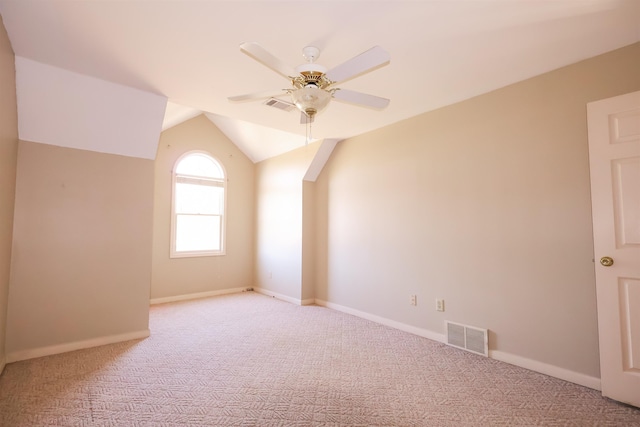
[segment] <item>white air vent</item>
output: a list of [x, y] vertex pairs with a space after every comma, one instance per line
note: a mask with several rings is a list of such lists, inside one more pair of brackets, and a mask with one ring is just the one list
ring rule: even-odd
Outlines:
[[268, 106], [289, 112], [296, 108], [294, 104], [274, 98], [269, 98], [264, 104]]
[[477, 328], [446, 321], [447, 335], [447, 344], [459, 348], [488, 357], [488, 330], [486, 329]]

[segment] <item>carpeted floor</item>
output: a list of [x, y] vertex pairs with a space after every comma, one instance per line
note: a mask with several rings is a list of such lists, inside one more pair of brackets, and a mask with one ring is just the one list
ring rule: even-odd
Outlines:
[[151, 307], [151, 338], [9, 364], [0, 378], [0, 426], [385, 426], [640, 426], [640, 410], [605, 399], [597, 391], [466, 352], [352, 316], [317, 306], [300, 307], [251, 292]]

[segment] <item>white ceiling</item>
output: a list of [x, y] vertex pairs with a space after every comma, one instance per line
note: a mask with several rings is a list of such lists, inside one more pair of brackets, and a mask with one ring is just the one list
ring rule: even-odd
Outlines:
[[165, 128], [203, 112], [255, 162], [305, 144], [307, 130], [299, 122], [299, 112], [286, 112], [265, 106], [262, 102], [229, 103], [229, 96], [288, 87], [288, 81], [239, 51], [240, 42], [255, 41], [293, 68], [303, 62], [302, 47], [313, 44], [322, 50], [317, 62], [330, 69], [377, 44], [391, 54], [390, 64], [339, 86], [391, 99], [391, 104], [382, 112], [333, 101], [316, 119], [312, 131], [314, 138], [344, 138], [357, 135], [608, 51], [640, 41], [640, 0], [443, 0], [421, 1], [215, 1], [169, 0], [78, 1], [66, 0], [0, 0], [0, 11], [16, 55], [50, 65], [167, 97], [170, 102], [165, 117]]

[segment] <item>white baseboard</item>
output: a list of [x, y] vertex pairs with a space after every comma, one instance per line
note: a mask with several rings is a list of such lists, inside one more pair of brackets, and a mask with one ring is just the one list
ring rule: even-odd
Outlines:
[[146, 338], [150, 336], [149, 329], [139, 331], [102, 337], [62, 344], [26, 350], [18, 351], [10, 353], [6, 356], [6, 363], [10, 363], [25, 360], [57, 354], [110, 344], [137, 339]]
[[[263, 288], [258, 287], [254, 288], [255, 293], [256, 292], [288, 302], [297, 305], [310, 305], [308, 304], [304, 304], [302, 300], [298, 299], [282, 294], [265, 289]], [[304, 300], [308, 302], [310, 300]]]
[[221, 290], [217, 290], [198, 293], [187, 294], [167, 297], [155, 298], [150, 300], [150, 305], [160, 304], [188, 300], [204, 298], [215, 296], [237, 293], [247, 291], [251, 287], [243, 287], [241, 288], [232, 288]]
[[490, 357], [494, 359], [537, 372], [557, 378], [583, 386], [601, 391], [601, 382], [600, 378], [588, 376], [588, 375], [569, 370], [534, 360], [504, 352], [497, 350], [490, 350]]
[[353, 309], [348, 307], [325, 301], [316, 299], [316, 304], [322, 306], [349, 314], [397, 329], [439, 342], [445, 342], [445, 335], [436, 333], [432, 331], [392, 320], [365, 312]]
[[[597, 390], [601, 390], [601, 382], [599, 378], [590, 376], [580, 373], [519, 356], [496, 350], [489, 350], [489, 357], [494, 359], [537, 372], [557, 378], [583, 386]], [[436, 341], [446, 343], [446, 335], [402, 323], [382, 317], [326, 301], [316, 299], [315, 304], [349, 314], [391, 327]]]

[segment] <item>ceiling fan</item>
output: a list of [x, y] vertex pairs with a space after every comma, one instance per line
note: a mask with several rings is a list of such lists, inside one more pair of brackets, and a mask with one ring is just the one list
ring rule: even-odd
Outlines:
[[255, 42], [245, 42], [240, 45], [241, 51], [289, 80], [292, 88], [246, 94], [227, 98], [231, 101], [235, 102], [262, 99], [290, 94], [293, 103], [301, 112], [301, 123], [308, 123], [312, 122], [316, 114], [327, 106], [332, 98], [341, 101], [361, 106], [377, 109], [383, 109], [390, 103], [389, 99], [379, 97], [346, 89], [336, 88], [335, 85], [388, 64], [391, 56], [381, 47], [376, 46], [329, 70], [315, 62], [320, 53], [318, 47], [308, 46], [302, 50], [303, 56], [307, 62], [293, 69], [281, 61]]

